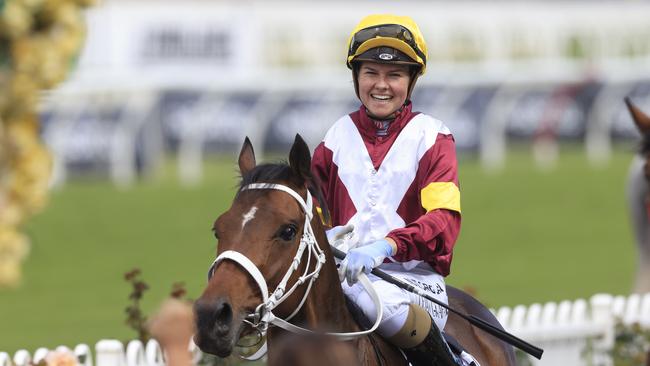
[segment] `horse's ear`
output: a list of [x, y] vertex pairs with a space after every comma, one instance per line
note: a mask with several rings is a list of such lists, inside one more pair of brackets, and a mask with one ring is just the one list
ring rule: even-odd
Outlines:
[[255, 156], [252, 144], [247, 136], [246, 137], [241, 149], [239, 156], [238, 163], [241, 175], [243, 176], [250, 171], [256, 166]]
[[639, 108], [634, 105], [629, 97], [625, 97], [625, 102], [632, 117], [637, 127], [642, 134], [646, 134], [650, 133], [650, 117], [643, 113]]
[[296, 136], [289, 155], [289, 163], [291, 167], [295, 174], [301, 177], [305, 180], [309, 179], [311, 176], [311, 157], [310, 153], [309, 148], [306, 143], [298, 133]]

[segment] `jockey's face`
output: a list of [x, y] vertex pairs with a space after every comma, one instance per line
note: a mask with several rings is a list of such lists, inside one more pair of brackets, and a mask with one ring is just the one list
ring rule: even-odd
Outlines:
[[359, 96], [361, 101], [368, 111], [371, 117], [383, 119], [393, 117], [395, 113], [405, 102], [407, 97], [410, 78], [409, 69], [407, 65], [386, 64], [370, 62], [365, 61], [361, 65], [358, 74], [358, 80]]

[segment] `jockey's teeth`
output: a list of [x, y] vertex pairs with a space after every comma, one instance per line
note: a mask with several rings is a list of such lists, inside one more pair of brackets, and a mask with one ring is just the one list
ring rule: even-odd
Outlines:
[[382, 100], [388, 100], [392, 98], [391, 96], [385, 95], [373, 95], [375, 94], [371, 95], [374, 99]]

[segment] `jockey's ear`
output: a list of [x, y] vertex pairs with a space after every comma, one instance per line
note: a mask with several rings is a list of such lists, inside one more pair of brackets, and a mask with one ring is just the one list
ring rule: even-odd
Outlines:
[[650, 133], [650, 117], [648, 116], [632, 103], [629, 97], [625, 97], [625, 102], [636, 126], [642, 134], [646, 134]]
[[298, 133], [296, 136], [289, 155], [289, 164], [293, 171], [297, 176], [301, 177], [303, 181], [307, 181], [311, 179], [311, 173], [310, 169], [311, 163], [311, 157], [309, 149], [306, 143]]
[[243, 176], [250, 171], [256, 166], [255, 156], [252, 144], [247, 136], [246, 137], [241, 149], [239, 156], [238, 163], [241, 175]]

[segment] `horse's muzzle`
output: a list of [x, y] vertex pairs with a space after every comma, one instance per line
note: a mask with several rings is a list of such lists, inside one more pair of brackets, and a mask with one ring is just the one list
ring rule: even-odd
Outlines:
[[231, 305], [225, 298], [220, 298], [211, 300], [200, 299], [195, 302], [194, 308], [197, 333], [194, 339], [198, 347], [204, 352], [216, 355], [220, 357], [226, 357], [230, 355], [239, 336], [242, 326], [241, 315], [235, 314]]

